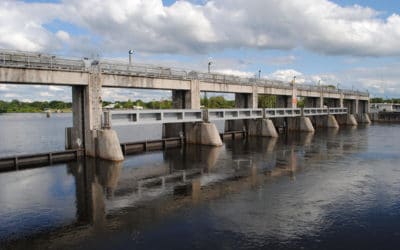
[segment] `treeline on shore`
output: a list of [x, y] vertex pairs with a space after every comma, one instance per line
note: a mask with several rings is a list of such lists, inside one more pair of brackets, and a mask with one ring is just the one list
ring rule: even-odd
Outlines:
[[51, 102], [45, 101], [24, 102], [17, 100], [13, 100], [9, 102], [3, 101], [0, 100], [0, 113], [27, 113], [42, 112], [49, 109], [50, 110], [59, 110], [64, 111], [71, 110], [72, 104], [71, 102], [55, 101], [49, 101]]
[[[42, 112], [46, 110], [60, 110], [66, 112], [71, 111], [72, 103], [54, 100], [55, 101], [46, 101], [24, 102], [17, 100], [13, 100], [9, 102], [0, 100], [0, 113], [19, 113]], [[113, 102], [107, 101], [103, 101], [103, 108], [112, 104], [114, 109], [131, 109], [135, 107], [141, 107], [144, 109], [169, 109], [173, 108], [173, 104], [171, 100], [164, 100], [158, 101], [156, 100], [145, 102], [139, 99], [135, 101], [127, 100], [129, 101], [119, 101]], [[211, 97], [205, 97], [201, 98], [201, 103], [202, 107], [211, 108], [235, 108], [235, 101], [226, 99], [222, 96], [213, 96]], [[258, 100], [258, 107], [263, 108], [276, 108], [276, 96], [270, 95], [259, 95]], [[373, 98], [369, 101], [372, 103], [400, 103], [400, 99], [393, 99]], [[302, 107], [304, 102], [300, 99], [298, 102], [298, 107]]]
[[370, 103], [396, 103], [396, 104], [400, 103], [400, 98], [385, 99], [383, 98], [371, 98], [370, 101]]

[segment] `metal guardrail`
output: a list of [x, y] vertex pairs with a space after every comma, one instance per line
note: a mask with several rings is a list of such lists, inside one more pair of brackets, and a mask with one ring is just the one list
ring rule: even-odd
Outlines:
[[[274, 80], [244, 77], [217, 73], [208, 73], [192, 71], [185, 69], [166, 67], [144, 64], [130, 64], [109, 60], [96, 60], [85, 58], [70, 58], [57, 56], [49, 54], [4, 50], [0, 50], [0, 66], [39, 69], [45, 69], [65, 71], [72, 71], [89, 72], [92, 65], [99, 66], [102, 73], [108, 74], [127, 75], [155, 78], [182, 79], [186, 80], [197, 79], [202, 81], [225, 84], [254, 85], [264, 87], [274, 87], [282, 89], [291, 89], [292, 85], [286, 82]], [[351, 90], [341, 90], [327, 86], [321, 86], [306, 84], [296, 84], [297, 89], [301, 91], [309, 91], [344, 94], [349, 95], [370, 96], [368, 92], [364, 92]]]
[[103, 112], [103, 127], [110, 127], [114, 125], [141, 124], [173, 123], [192, 122], [196, 122], [203, 121], [203, 110], [185, 109], [170, 110], [164, 109], [166, 110], [137, 110], [115, 111], [107, 111]]
[[261, 109], [208, 109], [204, 110], [205, 114], [204, 115], [208, 121], [227, 120], [249, 119], [254, 119], [263, 118], [263, 109], [259, 108]]
[[302, 111], [303, 116], [314, 116], [323, 115], [342, 114], [347, 114], [347, 108], [341, 108], [336, 107], [332, 108], [303, 108]]
[[115, 126], [141, 124], [154, 124], [195, 122], [210, 121], [229, 120], [250, 119], [273, 118], [299, 117], [302, 116], [314, 116], [334, 114], [347, 114], [347, 108], [341, 108], [335, 107], [333, 108], [292, 108], [242, 109], [211, 109], [193, 110], [189, 109], [161, 110], [135, 110], [113, 111], [104, 111], [102, 127], [105, 128], [111, 128], [114, 124]]
[[268, 118], [294, 117], [301, 116], [301, 108], [276, 108], [272, 109], [268, 108], [269, 109], [264, 109], [265, 116], [263, 117]]
[[0, 66], [14, 67], [23, 68], [46, 69], [65, 71], [88, 71], [91, 63], [89, 60], [72, 58], [58, 57], [54, 55], [39, 53], [23, 52], [4, 50], [0, 50]]

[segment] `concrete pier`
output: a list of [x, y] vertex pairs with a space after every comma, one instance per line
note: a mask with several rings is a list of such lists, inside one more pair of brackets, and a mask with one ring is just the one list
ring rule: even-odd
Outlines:
[[248, 135], [251, 136], [260, 136], [271, 137], [275, 138], [278, 137], [278, 134], [272, 120], [268, 119], [259, 119], [255, 120], [249, 120], [248, 127]]
[[300, 124], [298, 125], [300, 125], [300, 129], [298, 129], [302, 132], [315, 132], [315, 130], [309, 117], [300, 117], [299, 120]]
[[339, 125], [334, 115], [328, 115], [327, 120], [327, 127], [330, 128], [339, 128]]
[[189, 127], [187, 131], [186, 132], [186, 143], [197, 144], [215, 146], [221, 146], [223, 145], [218, 131], [215, 125], [216, 124], [210, 123], [202, 122], [200, 123], [196, 123]]
[[347, 117], [346, 124], [350, 126], [357, 126], [358, 124], [356, 119], [354, 115], [352, 114], [348, 114]]
[[103, 130], [99, 130], [97, 131], [97, 135], [96, 156], [102, 159], [114, 161], [123, 161], [124, 157], [121, 148], [118, 137], [115, 131], [110, 129], [105, 129]]
[[358, 114], [357, 117], [358, 118], [357, 121], [359, 123], [368, 124], [372, 123], [371, 122], [369, 115], [366, 113], [362, 113], [364, 114]]

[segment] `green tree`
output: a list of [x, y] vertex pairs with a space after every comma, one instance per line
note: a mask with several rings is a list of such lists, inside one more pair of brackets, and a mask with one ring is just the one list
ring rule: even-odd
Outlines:
[[276, 96], [272, 95], [258, 95], [258, 107], [261, 108], [275, 108], [276, 106]]

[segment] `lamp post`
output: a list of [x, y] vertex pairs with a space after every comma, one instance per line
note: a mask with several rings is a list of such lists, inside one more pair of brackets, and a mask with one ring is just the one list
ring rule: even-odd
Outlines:
[[131, 49], [128, 51], [129, 55], [129, 65], [133, 64], [132, 63], [132, 56], [134, 52], [135, 51]]
[[210, 60], [208, 63], [208, 73], [210, 73], [210, 69], [212, 62]]
[[259, 68], [258, 73], [258, 77], [260, 80], [261, 76], [261, 70]]

